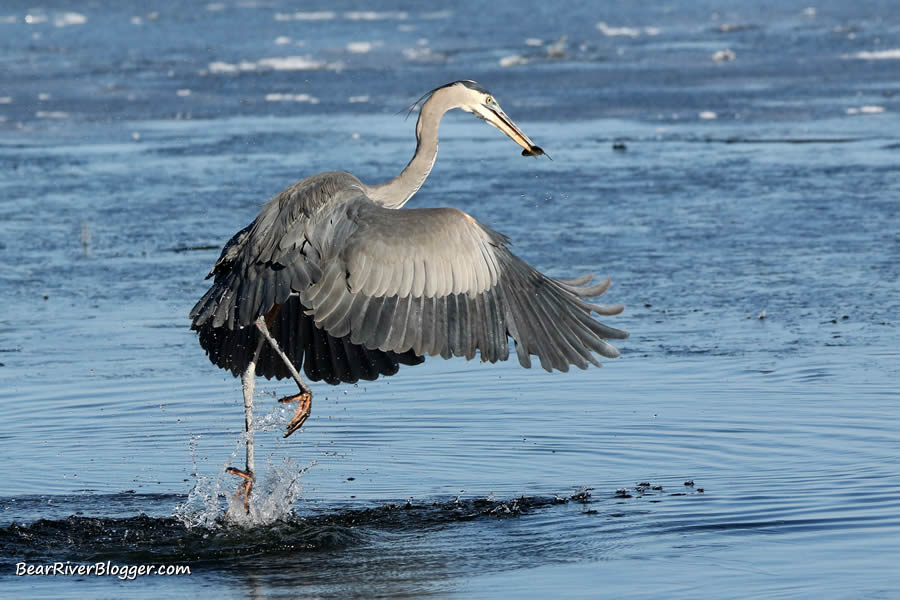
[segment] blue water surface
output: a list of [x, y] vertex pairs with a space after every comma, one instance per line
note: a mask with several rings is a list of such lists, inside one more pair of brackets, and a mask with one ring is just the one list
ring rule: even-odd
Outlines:
[[[900, 587], [900, 349], [900, 5], [886, 0], [794, 2], [613, 2], [567, 6], [534, 0], [428, 6], [390, 0], [313, 6], [281, 1], [155, 2], [5, 2], [0, 8], [0, 397], [0, 596], [60, 598], [254, 597], [893, 598]], [[547, 274], [565, 277], [590, 271], [614, 281], [603, 300], [627, 305], [625, 314], [603, 320], [632, 333], [604, 368], [553, 374], [503, 364], [430, 359], [389, 379], [337, 387], [316, 384], [312, 415], [302, 431], [283, 441], [281, 431], [290, 413], [275, 400], [294, 391], [290, 382], [260, 381], [257, 394], [260, 520], [255, 526], [223, 525], [221, 515], [237, 481], [223, 470], [243, 461], [241, 383], [208, 362], [186, 318], [224, 241], [254, 218], [263, 202], [307, 174], [345, 168], [371, 184], [390, 179], [414, 151], [414, 118], [405, 109], [429, 89], [462, 77], [479, 80], [553, 160], [526, 160], [502, 134], [461, 112], [445, 117], [435, 171], [408, 206], [456, 206], [512, 238], [514, 251]], [[123, 565], [188, 564], [192, 574], [167, 577], [16, 577], [16, 564], [108, 562]]]

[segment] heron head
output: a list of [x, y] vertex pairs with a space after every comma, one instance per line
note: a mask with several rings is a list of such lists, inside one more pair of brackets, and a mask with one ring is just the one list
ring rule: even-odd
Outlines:
[[494, 96], [485, 88], [476, 82], [469, 80], [455, 82], [453, 85], [462, 88], [461, 102], [459, 108], [470, 113], [494, 126], [504, 133], [523, 148], [522, 156], [540, 156], [545, 154], [542, 148], [536, 145], [506, 114]]
[[446, 110], [458, 108], [470, 113], [494, 126], [504, 133], [523, 148], [522, 156], [536, 156], [546, 155], [542, 148], [534, 144], [530, 138], [508, 117], [492, 94], [485, 88], [473, 80], [462, 80], [445, 85], [426, 94], [421, 100], [430, 96], [429, 100], [434, 99]]

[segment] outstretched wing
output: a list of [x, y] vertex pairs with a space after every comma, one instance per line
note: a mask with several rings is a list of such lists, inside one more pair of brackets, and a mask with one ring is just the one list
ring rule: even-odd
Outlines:
[[544, 369], [567, 371], [570, 364], [585, 369], [589, 363], [600, 365], [594, 353], [613, 358], [619, 353], [606, 339], [624, 339], [628, 333], [597, 322], [590, 314], [613, 315], [623, 311], [623, 306], [598, 306], [582, 299], [603, 294], [609, 281], [587, 287], [590, 277], [559, 281], [542, 274], [507, 250], [508, 239], [456, 209], [384, 209], [361, 195], [333, 212], [324, 231], [320, 261], [321, 276], [299, 296], [317, 325], [335, 337], [349, 336], [350, 342], [372, 349], [402, 353], [410, 351], [417, 355], [465, 356], [471, 360], [479, 350], [482, 359], [493, 362], [508, 359], [508, 336], [515, 340], [519, 363], [530, 368], [530, 355], [537, 355]]

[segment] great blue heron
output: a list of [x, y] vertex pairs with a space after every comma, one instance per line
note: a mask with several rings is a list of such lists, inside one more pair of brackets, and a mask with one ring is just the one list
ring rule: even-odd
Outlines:
[[215, 281], [189, 314], [201, 344], [214, 364], [242, 377], [247, 442], [245, 470], [228, 469], [244, 478], [241, 490], [246, 508], [254, 479], [253, 430], [253, 393], [255, 376], [295, 379], [300, 393], [280, 400], [299, 403], [284, 435], [289, 437], [309, 416], [312, 392], [299, 373], [301, 366], [310, 380], [335, 384], [396, 374], [399, 364], [416, 365], [429, 356], [473, 358], [478, 350], [482, 361], [506, 360], [509, 355], [508, 337], [512, 337], [520, 364], [528, 369], [535, 354], [546, 371], [600, 364], [594, 353], [612, 358], [620, 353], [604, 339], [625, 339], [627, 333], [595, 321], [589, 314], [616, 315], [624, 306], [600, 306], [583, 300], [606, 292], [609, 280], [590, 286], [591, 275], [565, 280], [545, 276], [507, 250], [508, 238], [453, 208], [400, 210], [422, 185], [433, 166], [438, 148], [438, 127], [444, 113], [457, 107], [487, 121], [524, 148], [525, 157], [545, 154], [512, 122], [486, 88], [473, 81], [456, 81], [427, 93], [416, 124], [417, 151], [404, 170], [389, 182], [370, 187], [348, 172], [327, 172], [308, 177], [272, 198], [254, 221], [229, 240], [209, 274]]

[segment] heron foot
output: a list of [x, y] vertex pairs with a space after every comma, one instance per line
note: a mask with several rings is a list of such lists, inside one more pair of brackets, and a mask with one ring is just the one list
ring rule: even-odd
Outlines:
[[249, 470], [243, 471], [233, 467], [228, 467], [225, 471], [231, 474], [236, 475], [244, 479], [243, 483], [239, 485], [235, 495], [236, 498], [243, 498], [244, 509], [249, 515], [249, 498], [255, 479], [255, 474]]
[[295, 413], [292, 418], [287, 427], [283, 437], [286, 438], [300, 428], [309, 416], [311, 411], [311, 404], [312, 394], [308, 392], [302, 392], [293, 396], [289, 396], [279, 399], [280, 403], [284, 404], [292, 402], [298, 402], [298, 406]]

